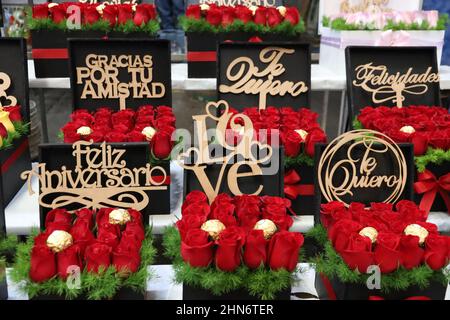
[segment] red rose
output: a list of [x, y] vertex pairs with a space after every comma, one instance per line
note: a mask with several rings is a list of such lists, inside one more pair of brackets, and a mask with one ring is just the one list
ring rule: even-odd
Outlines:
[[188, 231], [184, 239], [181, 243], [181, 255], [184, 261], [188, 263], [193, 267], [206, 267], [212, 262], [213, 256], [213, 242], [209, 240], [209, 234], [201, 229], [193, 229]]
[[46, 241], [49, 235], [49, 233], [47, 232], [40, 232], [34, 239], [34, 245], [46, 245]]
[[58, 253], [57, 254], [57, 267], [59, 278], [66, 279], [69, 274], [68, 269], [71, 266], [77, 266], [82, 270], [83, 264], [82, 266], [81, 252], [80, 247], [75, 244]]
[[105, 270], [110, 266], [111, 260], [111, 253], [112, 249], [107, 245], [100, 243], [96, 242], [88, 246], [85, 251], [85, 258], [86, 268], [88, 272], [99, 273], [100, 269]]
[[0, 123], [0, 137], [2, 138], [6, 138], [8, 137], [8, 133], [4, 125]]
[[361, 224], [355, 221], [347, 219], [343, 219], [335, 222], [333, 226], [329, 230], [328, 234], [329, 238], [337, 252], [340, 252], [347, 248], [350, 235], [354, 233], [358, 232], [363, 228]]
[[206, 21], [212, 25], [214, 26], [218, 26], [221, 24], [222, 18], [222, 11], [219, 7], [211, 5], [209, 9], [206, 13]]
[[210, 212], [210, 208], [208, 203], [200, 202], [195, 202], [182, 209], [182, 216], [191, 215], [196, 215], [200, 216], [204, 219], [208, 219]]
[[338, 201], [333, 201], [326, 204], [321, 204], [320, 216], [321, 222], [326, 229], [330, 228], [334, 223], [336, 221], [335, 219], [336, 215], [333, 215], [337, 212], [347, 212], [347, 210], [345, 206], [342, 202]]
[[235, 198], [236, 210], [236, 214], [239, 220], [240, 226], [246, 229], [253, 229], [257, 221], [261, 219], [260, 199], [258, 196], [246, 195], [236, 196]]
[[382, 273], [389, 273], [397, 270], [400, 264], [400, 254], [399, 250], [400, 240], [401, 236], [395, 233], [379, 232], [377, 238], [376, 242], [376, 246], [374, 252], [375, 263], [379, 266]]
[[125, 231], [122, 232], [122, 233], [120, 241], [119, 246], [124, 246], [129, 249], [133, 248], [135, 252], [140, 252], [142, 245], [142, 241], [140, 237], [134, 233], [130, 231]]
[[184, 208], [188, 206], [193, 203], [206, 202], [208, 201], [206, 194], [201, 191], [197, 190], [194, 190], [187, 194], [182, 206], [182, 213], [184, 209]]
[[255, 12], [255, 14], [253, 20], [256, 24], [258, 24], [265, 25], [267, 21], [267, 8], [265, 7], [260, 6]]
[[240, 5], [239, 4], [236, 8], [235, 12], [236, 14], [236, 18], [244, 22], [245, 23], [251, 22], [253, 18], [253, 14], [252, 12], [248, 7]]
[[35, 19], [44, 19], [48, 18], [49, 14], [48, 3], [44, 3], [42, 4], [34, 5], [32, 8], [32, 17]]
[[114, 249], [119, 243], [119, 239], [117, 235], [113, 232], [105, 229], [102, 229], [98, 231], [97, 240], [97, 242], [103, 243]]
[[199, 20], [201, 17], [201, 10], [200, 5], [189, 5], [186, 10], [186, 17]]
[[264, 234], [262, 230], [251, 230], [247, 236], [245, 246], [243, 257], [244, 262], [250, 269], [255, 269], [261, 266], [264, 266], [267, 260], [267, 243], [268, 243], [264, 237]]
[[325, 133], [319, 128], [314, 128], [309, 131], [305, 141], [305, 148], [306, 154], [312, 157], [314, 156], [315, 144], [318, 143], [326, 143], [327, 139]]
[[410, 235], [402, 235], [401, 237], [399, 251], [400, 249], [400, 261], [402, 265], [405, 269], [412, 269], [416, 267], [422, 263], [423, 258], [424, 254], [424, 250], [420, 246], [419, 241], [419, 237]]
[[5, 111], [9, 112], [9, 119], [13, 122], [18, 122], [22, 121], [21, 108], [20, 104], [15, 106], [12, 106], [4, 108], [4, 112]]
[[136, 26], [141, 26], [149, 21], [150, 17], [149, 18], [149, 13], [147, 9], [145, 6], [139, 5], [137, 7], [136, 5], [136, 10], [134, 16], [133, 21]]
[[125, 24], [127, 21], [132, 20], [133, 20], [133, 14], [132, 5], [130, 4], [122, 4], [117, 6], [118, 10], [118, 20], [117, 20], [119, 24]]
[[84, 220], [88, 222], [89, 229], [92, 229], [94, 225], [93, 217], [93, 213], [94, 214], [92, 210], [85, 208], [75, 211], [76, 221], [80, 220]]
[[153, 20], [157, 18], [157, 14], [155, 5], [153, 4], [143, 4], [139, 5], [142, 6], [147, 10], [148, 14], [150, 20]]
[[56, 266], [55, 255], [52, 250], [45, 245], [35, 245], [32, 249], [31, 253], [30, 264], [30, 270], [29, 275], [31, 280], [35, 282], [44, 282], [50, 279], [56, 275], [57, 271]]
[[274, 27], [280, 24], [283, 20], [283, 18], [280, 13], [276, 8], [272, 7], [268, 7], [267, 10], [267, 22], [270, 27]]
[[417, 132], [412, 136], [411, 141], [413, 143], [414, 149], [414, 154], [415, 156], [419, 156], [424, 154], [427, 152], [429, 139], [427, 135], [422, 133], [417, 133]]
[[294, 271], [298, 261], [299, 252], [304, 242], [304, 239], [301, 233], [295, 232], [281, 231], [274, 234], [271, 239], [269, 243], [268, 256], [269, 265], [272, 270], [275, 270], [283, 268], [291, 272]]
[[126, 224], [125, 231], [133, 234], [141, 241], [143, 241], [145, 238], [145, 231], [142, 222], [136, 221], [131, 221]]
[[426, 221], [428, 215], [424, 210], [420, 210], [417, 205], [413, 202], [408, 200], [400, 200], [396, 205], [397, 212], [398, 212], [401, 217], [402, 221], [405, 223], [413, 223], [422, 222]]
[[292, 218], [287, 214], [287, 210], [290, 206], [290, 200], [277, 197], [263, 196], [262, 198], [264, 203], [262, 210], [262, 218], [272, 220], [277, 226], [278, 230], [288, 230], [292, 226], [293, 222]]
[[436, 130], [430, 137], [430, 145], [435, 148], [444, 150], [445, 151], [449, 149], [450, 147], [450, 132], [448, 132], [441, 130]]
[[127, 140], [127, 136], [125, 133], [115, 132], [110, 132], [105, 135], [105, 141], [108, 142], [124, 142]]
[[132, 131], [127, 134], [127, 141], [130, 142], [142, 142], [146, 141], [146, 140], [145, 136], [140, 132], [142, 131]]
[[114, 5], [106, 5], [103, 10], [102, 17], [102, 19], [109, 22], [110, 26], [111, 27], [112, 27], [116, 24], [118, 13], [117, 7]]
[[290, 22], [292, 26], [293, 25], [297, 25], [300, 21], [300, 15], [298, 9], [295, 7], [287, 7], [286, 10], [284, 18], [284, 20]]
[[117, 271], [124, 272], [136, 272], [138, 269], [141, 262], [140, 252], [139, 248], [137, 251], [136, 243], [131, 240], [131, 242], [127, 236], [121, 240], [120, 244], [116, 247], [112, 254], [112, 260], [113, 264]]
[[189, 215], [184, 215], [180, 221], [179, 219], [176, 223], [177, 228], [180, 234], [182, 241], [185, 237], [188, 231], [194, 229], [200, 229], [203, 223], [207, 220], [204, 216], [193, 214]]
[[[235, 207], [231, 202], [223, 201], [218, 206], [216, 200], [217, 202], [217, 198], [216, 198], [211, 208], [211, 212], [210, 219], [217, 219], [221, 221], [227, 227], [235, 225], [237, 225], [237, 222], [234, 216]], [[219, 198], [219, 202], [220, 200], [222, 198]]]
[[285, 150], [285, 155], [289, 157], [296, 157], [299, 155], [301, 148], [301, 144], [303, 141], [302, 137], [296, 132], [292, 130], [289, 130], [289, 131], [282, 133], [281, 137]]
[[171, 152], [173, 144], [171, 137], [168, 133], [157, 131], [153, 137], [151, 142], [153, 155], [158, 159], [164, 159], [168, 158]]
[[[233, 204], [233, 198], [229, 195], [225, 193], [220, 193], [222, 194], [218, 194], [211, 205], [211, 212], [213, 212], [217, 209], [223, 205], [228, 205]], [[234, 207], [233, 205], [232, 212], [229, 213], [232, 214], [234, 213]]]
[[374, 264], [374, 255], [372, 251], [372, 243], [370, 238], [362, 236], [357, 233], [352, 233], [348, 239], [347, 247], [340, 252], [343, 259], [350, 269], [354, 270], [357, 269], [361, 273], [366, 273], [369, 266]]
[[226, 26], [233, 23], [236, 16], [236, 11], [234, 7], [227, 7], [229, 6], [222, 8], [222, 26]]
[[72, 221], [72, 217], [70, 213], [65, 209], [53, 209], [47, 213], [45, 220], [45, 225], [46, 229], [48, 227], [50, 223], [58, 224], [65, 227], [63, 230], [69, 229], [71, 227]]
[[72, 121], [76, 123], [80, 123], [84, 126], [91, 126], [93, 121], [94, 121], [94, 117], [88, 111], [84, 109], [79, 109], [81, 110], [74, 111], [70, 116]]
[[48, 9], [51, 14], [53, 22], [58, 23], [59, 23], [63, 22], [66, 18], [66, 6], [65, 6], [61, 4], [59, 5], [54, 6]]
[[92, 24], [96, 22], [100, 19], [100, 15], [97, 10], [97, 5], [87, 5], [89, 6], [85, 6], [82, 11], [83, 15], [83, 20], [85, 24]]
[[424, 258], [425, 262], [431, 269], [436, 270], [440, 270], [448, 264], [450, 256], [450, 237], [433, 234], [429, 234], [425, 241], [425, 251]]
[[244, 230], [236, 226], [227, 228], [219, 234], [219, 238], [216, 242], [217, 248], [215, 259], [216, 267], [223, 271], [232, 272], [240, 265], [241, 261], [241, 251], [245, 241], [245, 235]]
[[173, 111], [171, 107], [167, 106], [158, 106], [156, 112], [157, 110], [157, 114], [160, 115], [164, 114], [169, 115], [173, 115]]
[[74, 224], [70, 230], [70, 233], [72, 236], [75, 244], [79, 245], [81, 251], [83, 254], [85, 250], [88, 245], [92, 244], [95, 240], [95, 238], [91, 230], [90, 225], [91, 224], [89, 220], [83, 219], [77, 219]]

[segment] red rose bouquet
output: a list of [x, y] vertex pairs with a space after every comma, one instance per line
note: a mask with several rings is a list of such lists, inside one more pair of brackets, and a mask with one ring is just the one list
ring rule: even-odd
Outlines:
[[372, 203], [371, 207], [366, 209], [363, 203], [351, 203], [348, 208], [342, 203], [336, 201], [321, 206], [320, 216], [322, 225], [315, 228], [306, 235], [315, 238], [325, 249], [324, 253], [313, 260], [316, 265], [316, 270], [329, 278], [337, 277], [344, 283], [354, 279], [350, 282], [365, 284], [372, 267], [378, 267], [381, 274], [381, 288], [382, 292], [405, 290], [412, 286], [424, 287], [439, 278], [446, 287], [448, 279], [443, 272], [450, 260], [450, 237], [439, 234], [436, 225], [426, 222], [427, 213], [419, 208], [412, 201], [402, 200], [395, 205], [383, 203]]
[[[251, 294], [263, 298], [271, 299], [280, 291], [291, 286], [291, 273], [295, 271], [299, 257], [299, 252], [303, 244], [303, 237], [301, 233], [288, 231], [293, 222], [287, 211], [290, 206], [290, 200], [277, 197], [245, 195], [232, 197], [226, 194], [219, 194], [210, 206], [205, 194], [199, 191], [193, 191], [187, 195], [182, 207], [182, 216], [174, 228], [169, 229], [166, 233], [164, 241], [168, 256], [174, 259], [177, 280], [186, 284], [202, 287], [217, 295], [243, 288], [247, 289]], [[189, 276], [195, 272], [195, 279]], [[215, 279], [212, 283], [206, 279]]]
[[99, 108], [94, 112], [90, 112], [84, 109], [77, 110], [71, 114], [71, 121], [61, 128], [61, 137], [65, 143], [73, 143], [80, 140], [99, 142], [149, 142], [151, 146], [153, 158], [160, 159], [167, 159], [170, 155], [173, 146], [172, 135], [175, 130], [175, 124], [176, 120], [171, 108], [166, 106], [155, 107], [147, 105], [139, 107], [136, 112], [131, 109], [127, 109], [114, 112], [108, 108]]
[[66, 22], [68, 18], [79, 12], [82, 29], [90, 30], [109, 31], [119, 31], [127, 33], [132, 32], [145, 32], [151, 34], [156, 34], [159, 29], [159, 23], [155, 6], [151, 4], [107, 4], [101, 3], [91, 4], [72, 2], [67, 2], [63, 3], [48, 3], [33, 5], [29, 19], [29, 26], [31, 30], [59, 28], [59, 29], [68, 30]]
[[11, 146], [14, 140], [18, 139], [24, 135], [28, 134], [29, 129], [29, 125], [23, 122], [20, 105], [14, 105], [0, 108], [0, 150]]
[[[47, 214], [45, 221], [45, 229], [41, 233], [31, 236], [25, 244], [21, 244], [18, 250], [17, 260], [13, 270], [12, 276], [16, 282], [24, 281], [23, 289], [27, 292], [30, 297], [49, 294], [63, 295], [67, 298], [83, 297], [89, 299], [112, 298], [120, 288], [135, 288], [144, 292], [147, 280], [147, 266], [152, 262], [154, 253], [150, 237], [145, 233], [141, 212], [131, 209], [102, 208], [95, 212], [88, 209], [83, 209], [70, 213], [64, 209], [54, 209]], [[70, 282], [79, 280], [78, 287], [70, 286]]]
[[218, 6], [214, 4], [203, 4], [199, 5], [188, 5], [185, 16], [180, 19], [180, 24], [186, 32], [214, 32], [212, 33], [222, 32], [241, 31], [253, 33], [274, 33], [290, 35], [296, 35], [304, 31], [304, 24], [296, 7], [283, 7], [285, 6], [267, 8], [265, 7], [248, 7], [240, 5], [236, 6]]

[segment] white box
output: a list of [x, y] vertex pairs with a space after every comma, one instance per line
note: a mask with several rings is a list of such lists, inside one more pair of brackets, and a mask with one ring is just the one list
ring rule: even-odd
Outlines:
[[426, 30], [414, 31], [410, 30], [406, 31], [339, 31], [328, 28], [323, 28], [320, 47], [320, 57], [319, 64], [324, 67], [339, 75], [345, 75], [345, 48], [348, 46], [418, 46], [422, 47], [427, 46], [433, 46], [437, 47], [437, 55], [438, 65], [440, 65], [445, 34], [445, 30]]

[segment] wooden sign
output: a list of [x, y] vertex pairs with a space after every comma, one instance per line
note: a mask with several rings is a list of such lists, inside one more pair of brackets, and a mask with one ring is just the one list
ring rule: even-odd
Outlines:
[[[253, 126], [250, 118], [243, 114], [232, 114], [229, 109], [228, 102], [222, 101], [208, 103], [206, 107], [206, 114], [193, 116], [196, 140], [195, 146], [189, 148], [178, 155], [178, 161], [185, 171], [185, 194], [195, 190], [203, 190], [211, 203], [219, 193], [225, 192], [234, 195], [248, 194], [282, 196], [283, 167], [282, 150], [274, 148], [270, 145], [255, 140]], [[231, 134], [240, 136], [234, 144], [227, 138]], [[214, 127], [207, 129], [207, 122], [216, 122]], [[216, 116], [218, 109], [223, 110], [220, 116]]]
[[168, 174], [163, 166], [151, 166], [148, 157], [150, 153], [148, 143], [127, 143], [95, 144], [85, 141], [78, 141], [72, 145], [68, 144], [45, 144], [39, 146], [39, 164], [31, 170], [25, 171], [21, 174], [22, 179], [27, 180], [29, 193], [34, 194], [31, 182], [33, 175], [39, 179], [39, 203], [41, 211], [41, 226], [45, 218], [46, 213], [52, 209], [59, 208], [74, 210], [85, 208], [97, 209], [103, 207], [133, 208], [142, 211], [147, 219], [149, 214], [162, 213], [157, 211], [165, 201], [160, 196], [168, 192]]
[[94, 110], [100, 107], [108, 106], [116, 110], [128, 108], [135, 108], [146, 104], [171, 106], [171, 75], [170, 42], [165, 40], [141, 40], [137, 42], [130, 40], [77, 40], [69, 39], [70, 72], [74, 109], [83, 108]]
[[360, 202], [368, 205], [373, 202], [395, 203], [400, 200], [412, 198], [413, 163], [413, 150], [411, 144], [397, 144], [388, 137], [380, 132], [369, 130], [354, 130], [341, 135], [327, 145], [323, 144], [317, 145], [315, 161], [316, 171], [316, 193], [318, 197], [317, 209], [319, 210], [320, 204], [335, 201], [343, 202], [347, 206], [352, 202]]
[[235, 109], [240, 110], [246, 107], [259, 106], [259, 109], [264, 109], [268, 106], [284, 107], [289, 106], [294, 108], [309, 107], [309, 99], [311, 87], [311, 77], [310, 48], [308, 44], [288, 43], [221, 43], [219, 47], [218, 56], [219, 60], [218, 73], [218, 98], [225, 100]]
[[435, 47], [346, 47], [347, 85], [350, 104], [355, 116], [363, 106], [394, 106], [425, 105], [436, 106], [440, 105], [440, 92], [439, 77]]
[[261, 6], [268, 7], [276, 7], [284, 5], [282, 0], [187, 0], [186, 5], [205, 4], [214, 4], [218, 6], [236, 6], [240, 5], [248, 7], [257, 7]]

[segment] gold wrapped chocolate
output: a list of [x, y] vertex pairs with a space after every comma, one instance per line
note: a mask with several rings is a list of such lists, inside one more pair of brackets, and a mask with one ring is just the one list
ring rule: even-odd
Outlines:
[[286, 13], [287, 9], [285, 6], [278, 6], [277, 9], [280, 14], [280, 15], [284, 17]]
[[73, 240], [72, 236], [68, 232], [61, 230], [56, 230], [51, 233], [47, 239], [46, 243], [49, 248], [54, 252], [60, 252], [67, 248], [73, 244]]
[[417, 224], [410, 224], [404, 229], [404, 233], [405, 235], [409, 235], [418, 236], [419, 238], [419, 243], [422, 245], [427, 237], [429, 233], [428, 230], [421, 226]]
[[204, 3], [200, 5], [200, 9], [203, 11], [209, 10], [210, 8], [211, 7], [207, 4]]
[[147, 141], [150, 141], [153, 137], [155, 135], [156, 131], [153, 127], [150, 126], [146, 127], [140, 132], [146, 137]]
[[208, 232], [211, 237], [215, 240], [217, 240], [219, 236], [220, 233], [226, 228], [224, 224], [219, 220], [215, 219], [214, 219], [206, 221], [202, 224], [201, 229], [206, 232]]
[[277, 227], [276, 224], [272, 221], [268, 219], [262, 219], [257, 222], [254, 227], [255, 230], [262, 230], [264, 235], [265, 240], [266, 239], [270, 239], [277, 231]]
[[372, 243], [375, 243], [378, 235], [378, 231], [375, 228], [371, 227], [365, 227], [358, 233], [362, 236], [364, 236], [370, 238]]
[[308, 132], [302, 129], [298, 129], [294, 131], [298, 134], [299, 134], [302, 139], [305, 140], [308, 134]]
[[404, 126], [399, 130], [404, 133], [411, 134], [415, 132], [415, 129], [411, 126]]
[[77, 129], [77, 134], [84, 136], [90, 135], [92, 133], [92, 129], [89, 127], [87, 126], [83, 126]]
[[116, 209], [112, 211], [111, 211], [109, 215], [109, 223], [112, 224], [116, 224], [123, 225], [130, 221], [131, 219], [131, 217], [127, 210], [123, 209]]

